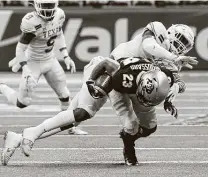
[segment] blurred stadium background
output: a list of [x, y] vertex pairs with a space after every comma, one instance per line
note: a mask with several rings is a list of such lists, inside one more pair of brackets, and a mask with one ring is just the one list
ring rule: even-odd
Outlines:
[[[177, 23], [183, 23], [191, 26], [195, 33], [196, 34], [195, 45], [194, 49], [188, 54], [199, 58], [200, 63], [195, 69], [208, 69], [208, 31], [207, 24], [208, 14], [207, 9], [208, 1], [202, 0], [201, 1], [191, 0], [186, 1], [180, 0], [165, 0], [161, 1], [155, 0], [136, 0], [132, 1], [122, 0], [116, 0], [112, 1], [106, 0], [88, 0], [84, 1], [68, 0], [64, 1], [60, 1], [60, 6], [65, 10], [66, 16], [66, 21], [64, 27], [64, 31], [66, 38], [67, 48], [71, 57], [75, 60], [78, 70], [82, 70], [84, 65], [92, 58], [99, 55], [104, 56], [108, 56], [112, 49], [116, 47], [119, 43], [124, 42], [129, 40], [141, 31], [144, 26], [151, 21], [160, 21], [164, 23], [167, 28], [171, 25]], [[0, 32], [0, 58], [1, 60], [0, 71], [8, 71], [8, 61], [13, 58], [16, 44], [19, 38], [20, 31], [19, 27], [23, 16], [29, 11], [33, 10], [32, 1], [23, 0], [21, 1], [13, 1], [9, 0], [5, 1], [0, 0], [0, 17], [1, 21]], [[56, 56], [59, 56], [58, 51]]]
[[[72, 75], [67, 73], [67, 82], [73, 96], [78, 92], [81, 85], [82, 72], [83, 66], [95, 56], [107, 56], [118, 44], [129, 40], [141, 31], [144, 26], [151, 21], [162, 21], [168, 28], [171, 24], [182, 23], [191, 26], [196, 35], [194, 49], [188, 54], [199, 58], [199, 65], [195, 67], [195, 71], [182, 72], [182, 76], [187, 84], [187, 91], [176, 98], [175, 103], [179, 111], [179, 119], [175, 120], [163, 110], [163, 105], [158, 106], [157, 110], [158, 122], [158, 130], [154, 135], [137, 141], [137, 155], [140, 163], [139, 167], [123, 167], [122, 146], [121, 139], [117, 138], [120, 127], [120, 123], [109, 103], [92, 119], [80, 125], [90, 134], [85, 136], [68, 136], [67, 131], [42, 141], [38, 141], [32, 153], [31, 157], [26, 159], [19, 150], [13, 157], [8, 167], [0, 166], [0, 177], [9, 177], [13, 176], [20, 177], [58, 177], [79, 177], [136, 177], [140, 176], [159, 177], [207, 177], [208, 171], [207, 165], [208, 161], [208, 135], [207, 131], [208, 117], [208, 75], [206, 71], [208, 67], [208, 13], [207, 9], [208, 1], [203, 0], [199, 1], [193, 0], [184, 1], [180, 0], [137, 0], [133, 1], [117, 0], [112, 1], [106, 0], [88, 0], [84, 1], [66, 0], [60, 2], [60, 6], [66, 11], [66, 21], [64, 25], [64, 33], [66, 38], [67, 48], [70, 55], [75, 61], [79, 72]], [[36, 125], [59, 112], [58, 100], [45, 81], [41, 79], [34, 98], [33, 105], [23, 110], [6, 105], [4, 97], [0, 95], [0, 146], [3, 147], [3, 133], [7, 130], [21, 132], [23, 128]], [[12, 73], [8, 67], [8, 63], [15, 55], [15, 48], [21, 32], [19, 28], [22, 17], [33, 8], [29, 1], [24, 0], [20, 1], [0, 1], [0, 72], [0, 81], [5, 79], [8, 84], [17, 90], [21, 75]]]

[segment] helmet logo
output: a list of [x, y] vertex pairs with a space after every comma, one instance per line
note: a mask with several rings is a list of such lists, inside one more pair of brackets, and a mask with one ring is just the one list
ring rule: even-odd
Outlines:
[[147, 77], [147, 81], [145, 85], [144, 86], [145, 91], [149, 94], [151, 94], [152, 93], [154, 89], [154, 85], [152, 80], [148, 78]]

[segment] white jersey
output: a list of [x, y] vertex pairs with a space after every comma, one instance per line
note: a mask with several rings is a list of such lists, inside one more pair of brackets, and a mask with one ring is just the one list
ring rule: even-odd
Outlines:
[[62, 27], [65, 20], [65, 14], [63, 10], [59, 8], [58, 8], [54, 17], [52, 21], [46, 21], [39, 17], [35, 11], [30, 13], [28, 13], [23, 17], [21, 25], [21, 31], [24, 33], [31, 33], [35, 34], [36, 37], [34, 37], [28, 46], [28, 47], [25, 54], [28, 59], [29, 60], [44, 61], [53, 58], [55, 54], [54, 53], [53, 49], [55, 41], [58, 35], [62, 34]]
[[160, 22], [151, 22], [144, 28], [143, 32], [136, 36], [133, 40], [123, 43], [120, 44], [112, 51], [111, 56], [116, 60], [121, 59], [119, 58], [134, 57], [139, 57], [155, 59], [154, 56], [151, 55], [144, 51], [142, 44], [143, 38], [143, 34], [147, 29], [153, 32], [156, 40], [159, 45], [168, 50], [169, 50], [170, 46], [170, 43], [167, 36], [167, 31], [164, 25]]

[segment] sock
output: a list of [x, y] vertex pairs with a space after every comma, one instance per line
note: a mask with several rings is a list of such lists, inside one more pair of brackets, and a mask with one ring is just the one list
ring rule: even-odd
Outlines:
[[68, 97], [66, 98], [59, 98], [60, 101], [61, 111], [63, 111], [67, 110], [71, 101], [72, 100]]
[[73, 124], [75, 121], [73, 110], [66, 110], [68, 111], [63, 111], [58, 114], [55, 116], [51, 118], [45, 120], [44, 122], [37, 126], [36, 127], [26, 128], [23, 133], [24, 138], [29, 139], [29, 140], [34, 141], [40, 137], [43, 133], [48, 132], [52, 130], [57, 129], [57, 128], [67, 126], [65, 125]]
[[4, 84], [1, 84], [0, 86], [0, 90], [3, 95], [7, 98], [8, 102], [16, 106], [17, 100], [17, 92], [13, 89]]
[[38, 139], [43, 139], [58, 133], [62, 131], [61, 128], [57, 128], [57, 129], [52, 130], [48, 132], [43, 133]]

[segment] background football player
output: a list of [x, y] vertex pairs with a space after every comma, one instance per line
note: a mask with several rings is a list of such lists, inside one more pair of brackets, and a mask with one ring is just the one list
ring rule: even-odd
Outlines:
[[[17, 92], [5, 84], [0, 84], [0, 91], [7, 99], [11, 103], [16, 106], [20, 108], [24, 108], [30, 105], [32, 100], [32, 94], [42, 74], [44, 76], [48, 83], [57, 95], [60, 101], [61, 106], [61, 110], [65, 110], [68, 108], [70, 100], [70, 94], [66, 82], [66, 77], [64, 71], [55, 56], [54, 49], [54, 44], [59, 50], [68, 70], [71, 69], [71, 73], [76, 72], [76, 68], [73, 60], [69, 57], [68, 52], [66, 48], [65, 40], [62, 29], [63, 24], [65, 20], [65, 14], [63, 10], [58, 7], [58, 0], [34, 0], [34, 6], [36, 11], [31, 12], [26, 14], [23, 18], [21, 23], [21, 27], [22, 34], [19, 42], [16, 47], [16, 57], [9, 64], [13, 72], [17, 72], [22, 67], [22, 77], [19, 86], [19, 92]], [[68, 132], [75, 134], [88, 134], [80, 129], [73, 128]]]

